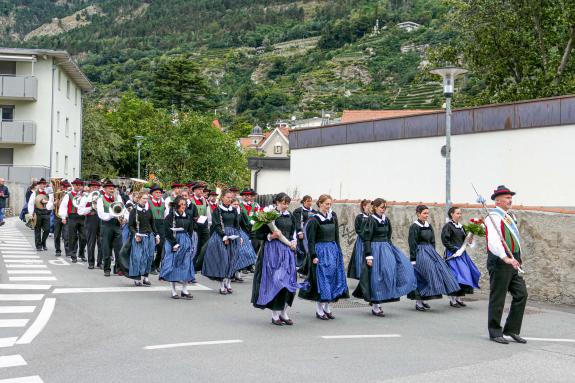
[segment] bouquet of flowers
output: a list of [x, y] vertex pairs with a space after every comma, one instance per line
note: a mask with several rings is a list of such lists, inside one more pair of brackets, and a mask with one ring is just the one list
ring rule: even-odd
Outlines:
[[[279, 231], [274, 221], [281, 215], [273, 206], [267, 206], [261, 211], [256, 212], [251, 218], [250, 222], [252, 225], [252, 230], [255, 231], [259, 229], [264, 225], [267, 225], [273, 233], [274, 232]], [[291, 246], [291, 242], [282, 234], [280, 234], [279, 240], [287, 246]]]
[[469, 233], [476, 236], [483, 237], [486, 235], [484, 220], [481, 218], [472, 218], [469, 223], [463, 225], [463, 226], [467, 233]]

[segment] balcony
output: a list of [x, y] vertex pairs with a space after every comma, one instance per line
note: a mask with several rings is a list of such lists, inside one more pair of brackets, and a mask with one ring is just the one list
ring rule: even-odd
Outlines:
[[33, 101], [37, 101], [38, 85], [38, 79], [34, 76], [26, 75], [28, 76], [0, 75], [0, 100], [12, 100]]
[[16, 120], [12, 121], [0, 121], [0, 144], [36, 144], [36, 123], [32, 121], [23, 121]]

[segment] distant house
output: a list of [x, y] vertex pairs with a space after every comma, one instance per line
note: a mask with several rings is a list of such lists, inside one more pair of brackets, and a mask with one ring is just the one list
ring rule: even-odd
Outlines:
[[349, 123], [372, 120], [389, 118], [410, 116], [415, 115], [436, 112], [439, 110], [425, 109], [410, 109], [405, 110], [401, 110], [344, 110], [341, 119], [341, 123]]
[[416, 30], [421, 27], [421, 25], [417, 23], [409, 21], [405, 22], [402, 22], [397, 24], [398, 27], [408, 32], [410, 32], [414, 30]]

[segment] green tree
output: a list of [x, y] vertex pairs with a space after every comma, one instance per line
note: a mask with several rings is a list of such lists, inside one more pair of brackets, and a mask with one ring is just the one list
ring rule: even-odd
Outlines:
[[178, 55], [176, 56], [162, 56], [156, 64], [153, 76], [152, 99], [157, 107], [171, 108], [172, 106], [179, 110], [185, 109], [190, 110], [204, 112], [212, 110], [216, 107], [215, 94], [206, 80], [201, 74], [199, 68], [195, 63], [185, 56]]

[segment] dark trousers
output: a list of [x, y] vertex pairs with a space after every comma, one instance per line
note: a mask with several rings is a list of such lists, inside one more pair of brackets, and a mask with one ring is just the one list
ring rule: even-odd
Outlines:
[[[490, 260], [492, 265], [488, 265], [490, 280], [490, 290], [488, 316], [488, 329], [490, 338], [499, 337], [506, 333], [520, 334], [523, 317], [528, 295], [524, 279], [518, 273], [512, 266], [505, 264], [499, 259], [495, 260]], [[501, 327], [501, 321], [505, 303], [506, 296], [509, 291], [512, 297], [511, 306], [506, 320], [505, 327]], [[488, 259], [495, 256], [490, 254]], [[497, 261], [501, 262], [494, 265]]]
[[49, 235], [50, 221], [50, 214], [38, 213], [36, 212], [37, 219], [36, 221], [36, 225], [34, 229], [35, 235], [35, 245], [37, 249], [39, 248], [46, 247], [46, 241]]
[[161, 262], [163, 258], [163, 254], [165, 241], [165, 220], [161, 219], [155, 219], [154, 224], [160, 236], [160, 242], [156, 245], [155, 250], [155, 257], [152, 265], [152, 269], [159, 269], [161, 265]]
[[198, 238], [198, 242], [197, 251], [193, 258], [194, 264], [200, 254], [201, 250], [205, 244], [209, 241], [210, 237], [210, 231], [208, 227], [207, 226], [199, 225], [197, 230]]
[[67, 225], [63, 224], [61, 219], [55, 216], [54, 227], [54, 244], [56, 253], [61, 253], [61, 241], [65, 242], [64, 243], [64, 251], [68, 254], [68, 246]]
[[84, 217], [77, 214], [71, 214], [67, 220], [68, 247], [68, 251], [67, 255], [73, 259], [77, 259], [77, 255], [84, 259], [85, 255], [85, 250], [86, 244], [84, 222], [85, 221]]
[[110, 272], [111, 270], [112, 250], [114, 253], [115, 259], [118, 260], [119, 255], [122, 245], [121, 229], [119, 224], [116, 219], [112, 219], [113, 222], [102, 222], [101, 227], [101, 238], [103, 261], [103, 268], [105, 272]]
[[[87, 246], [88, 264], [93, 266], [95, 262], [97, 266], [101, 266], [102, 262], [102, 249], [100, 231], [100, 220], [97, 214], [92, 215], [87, 215], [85, 218], [85, 235]], [[95, 259], [95, 253], [96, 243], [98, 247], [97, 259]]]

